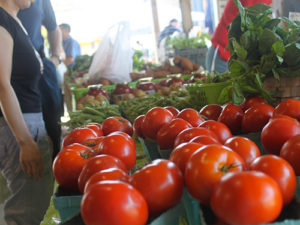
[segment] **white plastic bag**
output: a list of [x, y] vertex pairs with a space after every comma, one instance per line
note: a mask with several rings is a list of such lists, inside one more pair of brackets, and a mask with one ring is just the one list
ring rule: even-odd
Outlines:
[[123, 21], [109, 28], [103, 39], [100, 44], [93, 58], [88, 74], [90, 82], [97, 83], [101, 78], [105, 78], [109, 80], [114, 83], [123, 82], [127, 82], [131, 81], [130, 74], [132, 71], [132, 61], [133, 51], [130, 45], [130, 31], [129, 22]]

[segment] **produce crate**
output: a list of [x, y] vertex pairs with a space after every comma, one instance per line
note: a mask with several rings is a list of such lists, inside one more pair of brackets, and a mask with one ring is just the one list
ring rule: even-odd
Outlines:
[[207, 46], [202, 48], [195, 48], [179, 49], [175, 49], [174, 53], [174, 57], [179, 56], [189, 58], [192, 62], [193, 64], [197, 64], [205, 68], [205, 64], [206, 54], [208, 50]]
[[146, 156], [150, 162], [156, 159], [161, 158], [160, 154], [158, 150], [158, 146], [156, 142], [152, 140], [145, 138], [146, 139], [138, 137], [138, 139], [141, 144], [143, 150]]
[[169, 149], [160, 149], [159, 146], [157, 146], [158, 150], [159, 153], [161, 158], [165, 159], [169, 159], [170, 155], [173, 150], [173, 148]]

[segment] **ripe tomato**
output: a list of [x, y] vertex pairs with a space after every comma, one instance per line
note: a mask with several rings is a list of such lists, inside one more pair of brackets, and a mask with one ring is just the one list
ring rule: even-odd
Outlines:
[[218, 121], [224, 123], [230, 130], [233, 134], [237, 134], [240, 133], [241, 129], [241, 125], [242, 119], [244, 113], [241, 107], [237, 105], [230, 104], [226, 104], [228, 105], [224, 106], [222, 111], [218, 119]]
[[300, 128], [299, 124], [289, 119], [283, 118], [276, 118], [278, 119], [273, 119], [269, 121], [263, 129], [261, 133], [261, 141], [264, 148], [268, 153], [273, 154], [279, 155], [282, 145], [290, 138], [298, 134], [300, 134]]
[[173, 147], [176, 136], [182, 131], [188, 128], [191, 128], [192, 126], [190, 123], [180, 118], [175, 118], [168, 123], [163, 125], [159, 130], [157, 134], [157, 142], [161, 150], [162, 149], [169, 149]]
[[178, 203], [180, 201], [183, 190], [183, 176], [179, 168], [172, 162], [168, 160], [159, 159], [152, 161], [152, 162], [141, 169], [133, 173], [130, 179], [130, 183], [143, 195], [148, 205], [149, 213], [152, 215], [156, 215], [164, 211]]
[[88, 160], [82, 169], [78, 178], [78, 186], [81, 193], [83, 194], [86, 183], [91, 176], [97, 172], [108, 169], [113, 168], [117, 168], [122, 170], [127, 171], [125, 166], [123, 162], [114, 156], [102, 154], [103, 155], [98, 155]]
[[180, 132], [176, 137], [174, 143], [174, 147], [175, 147], [182, 143], [187, 142], [188, 142], [195, 137], [202, 135], [205, 135], [210, 136], [216, 139], [218, 139], [218, 136], [212, 131], [206, 128], [202, 127], [191, 127], [193, 128], [188, 128]]
[[142, 132], [141, 126], [145, 117], [145, 115], [141, 115], [139, 116], [134, 120], [133, 125], [133, 132], [137, 137], [141, 137], [143, 138], [144, 136]]
[[103, 138], [97, 149], [97, 151], [101, 153], [99, 154], [104, 154], [111, 155], [121, 160], [125, 165], [128, 171], [129, 171], [135, 166], [136, 162], [136, 154], [134, 141], [133, 141], [131, 137], [131, 140], [127, 137], [120, 133], [114, 132]]
[[221, 144], [224, 144], [228, 138], [232, 137], [232, 134], [230, 130], [224, 123], [217, 121], [212, 120], [208, 120], [204, 122], [198, 127], [201, 127], [206, 128], [210, 130], [214, 133], [216, 134], [217, 138]]
[[102, 129], [104, 136], [106, 136], [111, 133], [115, 131], [121, 131], [126, 133], [132, 136], [133, 132], [133, 128], [131, 122], [126, 119], [122, 117], [114, 116], [113, 117], [109, 117], [102, 121]]
[[97, 123], [90, 123], [86, 125], [86, 127], [91, 129], [95, 131], [98, 137], [104, 136], [103, 135], [103, 133], [101, 124]]
[[300, 135], [296, 135], [292, 137], [285, 142], [280, 151], [280, 156], [289, 162], [293, 168], [296, 174], [296, 176], [300, 176]]
[[146, 113], [144, 120], [142, 124], [142, 131], [145, 137], [150, 138], [148, 139], [156, 140], [157, 133], [160, 128], [165, 124], [171, 121], [174, 117], [172, 113], [166, 109], [165, 109], [161, 107], [155, 107], [151, 109]]
[[264, 155], [255, 159], [252, 163], [250, 167], [250, 170], [254, 170], [263, 172], [271, 177], [275, 180], [279, 187], [283, 197], [283, 205], [285, 206], [289, 204], [292, 200], [295, 194], [296, 188], [296, 176], [294, 171], [291, 165], [284, 159], [278, 156], [274, 155]]
[[294, 99], [287, 99], [278, 104], [274, 111], [274, 115], [279, 114], [283, 114], [291, 117], [296, 119], [300, 121], [300, 100]]
[[213, 120], [217, 121], [222, 110], [223, 109], [221, 105], [215, 104], [208, 104], [201, 108], [200, 112], [199, 113], [202, 117], [203, 115], [206, 120]]
[[[79, 192], [78, 185], [77, 181], [83, 167], [87, 161], [87, 158], [82, 155], [85, 154], [89, 153], [89, 148], [83, 145], [76, 144], [76, 145], [73, 144], [66, 147], [57, 154], [53, 163], [53, 174], [56, 181], [59, 185], [65, 189], [70, 191]], [[67, 148], [70, 147], [72, 148]]]
[[190, 123], [193, 127], [196, 127], [200, 125], [204, 120], [200, 115], [197, 110], [191, 108], [187, 108], [180, 111], [176, 118], [180, 118], [185, 120]]
[[248, 109], [252, 107], [253, 106], [260, 104], [264, 104], [266, 103], [264, 99], [258, 96], [251, 96], [253, 97], [248, 97], [244, 99], [244, 101], [240, 104], [242, 105], [240, 105], [244, 112]]
[[147, 221], [148, 217], [148, 213], [147, 204], [145, 200], [141, 194], [134, 188], [129, 184], [119, 181], [102, 181], [92, 186], [83, 196], [81, 203], [81, 213], [83, 220], [86, 225], [122, 225], [126, 224], [135, 225], [145, 225]]
[[108, 180], [119, 180], [124, 182], [128, 182], [129, 180], [129, 176], [125, 171], [118, 168], [112, 168], [103, 170], [97, 172], [90, 177], [85, 184], [84, 193], [86, 193], [91, 186], [101, 181]]
[[181, 171], [184, 176], [186, 165], [186, 164], [188, 160], [195, 151], [196, 151], [203, 146], [204, 146], [203, 144], [195, 143], [189, 142], [191, 143], [183, 143], [179, 145], [172, 151], [170, 155], [169, 160], [175, 163]]
[[214, 185], [218, 182], [221, 177], [227, 173], [237, 171], [242, 171], [244, 168], [244, 161], [238, 154], [227, 147], [219, 145], [208, 145], [202, 147], [192, 154], [192, 155], [187, 162], [185, 170], [185, 182], [187, 189], [191, 195], [201, 203], [208, 205], [210, 201], [211, 195]]
[[86, 140], [83, 144], [86, 146], [87, 146], [91, 148], [97, 152], [97, 147], [102, 140], [103, 140], [104, 136], [99, 136], [101, 137], [91, 138]]
[[239, 172], [229, 173], [222, 177], [214, 189], [211, 198], [211, 206], [217, 217], [229, 224], [242, 224], [246, 225], [255, 224], [265, 224], [274, 221], [280, 214], [282, 207], [282, 196], [279, 188], [275, 181], [269, 176], [261, 172], [255, 171], [245, 171]]
[[172, 106], [165, 106], [167, 107], [162, 107], [170, 111], [173, 115], [175, 117], [178, 115], [179, 111], [178, 109]]
[[250, 168], [249, 167], [252, 161], [256, 158], [261, 155], [260, 152], [260, 151], [256, 144], [251, 140], [245, 137], [237, 136], [233, 137], [228, 139], [227, 140], [224, 145], [228, 147], [239, 154], [244, 160], [245, 162], [246, 168]]
[[199, 143], [204, 145], [215, 144], [220, 144], [220, 142], [216, 139], [210, 136], [205, 135], [202, 135], [195, 137], [190, 140], [190, 144], [191, 142], [195, 143]]
[[65, 147], [69, 145], [74, 143], [78, 143], [82, 144], [88, 139], [97, 137], [97, 134], [92, 129], [86, 128], [77, 128], [73, 130], [65, 136], [62, 142], [62, 146]]
[[254, 106], [245, 111], [245, 112], [242, 118], [242, 129], [243, 133], [260, 132], [263, 128], [268, 122], [271, 117], [272, 117], [274, 109], [275, 108], [270, 105], [266, 104], [258, 104]]

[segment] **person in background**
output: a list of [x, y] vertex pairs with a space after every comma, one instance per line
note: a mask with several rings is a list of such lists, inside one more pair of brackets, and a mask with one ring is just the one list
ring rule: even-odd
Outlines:
[[[61, 131], [60, 118], [63, 113], [62, 95], [61, 90], [58, 84], [56, 69], [62, 60], [61, 54], [62, 50], [62, 42], [60, 30], [56, 23], [56, 19], [50, 0], [35, 0], [29, 8], [22, 10], [18, 13], [18, 17], [22, 22], [27, 31], [30, 38], [35, 48], [39, 53], [43, 61], [44, 69], [42, 76], [39, 83], [39, 88], [41, 93], [43, 116], [48, 134], [51, 139], [53, 146], [53, 159], [60, 150], [61, 138]], [[47, 58], [44, 51], [44, 39], [41, 33], [41, 27], [44, 26], [49, 34], [47, 36], [50, 47], [50, 57]]]
[[63, 41], [63, 48], [66, 55], [66, 58], [64, 62], [66, 66], [70, 68], [71, 67], [75, 65], [75, 61], [76, 57], [81, 55], [81, 49], [79, 43], [74, 39], [70, 36], [71, 28], [69, 24], [63, 23], [64, 24], [60, 24], [59, 26], [61, 30]]
[[[219, 22], [211, 38], [212, 46], [208, 50], [206, 56], [206, 63], [205, 67], [208, 72], [217, 71], [215, 72], [222, 73], [228, 71], [228, 61], [230, 57], [230, 52], [226, 47], [228, 43], [228, 26], [237, 15], [238, 10], [233, 0], [227, 0], [226, 4]], [[239, 0], [243, 6], [247, 6], [259, 3], [271, 4], [273, 0]]]
[[170, 19], [169, 25], [164, 28], [160, 33], [158, 37], [158, 53], [159, 61], [161, 62], [165, 61], [166, 57], [166, 51], [165, 46], [167, 38], [168, 37], [182, 32], [180, 28], [179, 27], [179, 23], [177, 19], [172, 19], [171, 21]]
[[53, 181], [51, 161], [51, 151], [43, 119], [41, 99], [38, 86], [43, 67], [42, 61], [38, 53], [35, 49], [27, 33], [17, 15], [19, 9], [29, 7], [32, 0], [0, 0], [0, 47], [1, 51], [0, 58], [0, 170], [7, 182], [12, 195], [5, 203], [4, 208], [5, 220], [7, 225], [39, 225], [42, 220], [49, 205], [51, 196], [53, 191]]

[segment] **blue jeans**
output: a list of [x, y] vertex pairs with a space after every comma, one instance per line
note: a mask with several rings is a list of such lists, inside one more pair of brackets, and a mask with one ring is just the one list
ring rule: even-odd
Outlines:
[[217, 72], [220, 73], [227, 72], [228, 70], [228, 65], [227, 61], [225, 61], [219, 57], [218, 53], [216, 54], [215, 63], [215, 67], [213, 68], [211, 68], [213, 63], [213, 60], [216, 48], [213, 46], [211, 46], [208, 50], [206, 56], [206, 65], [205, 67], [208, 72], [212, 72], [212, 70]]

